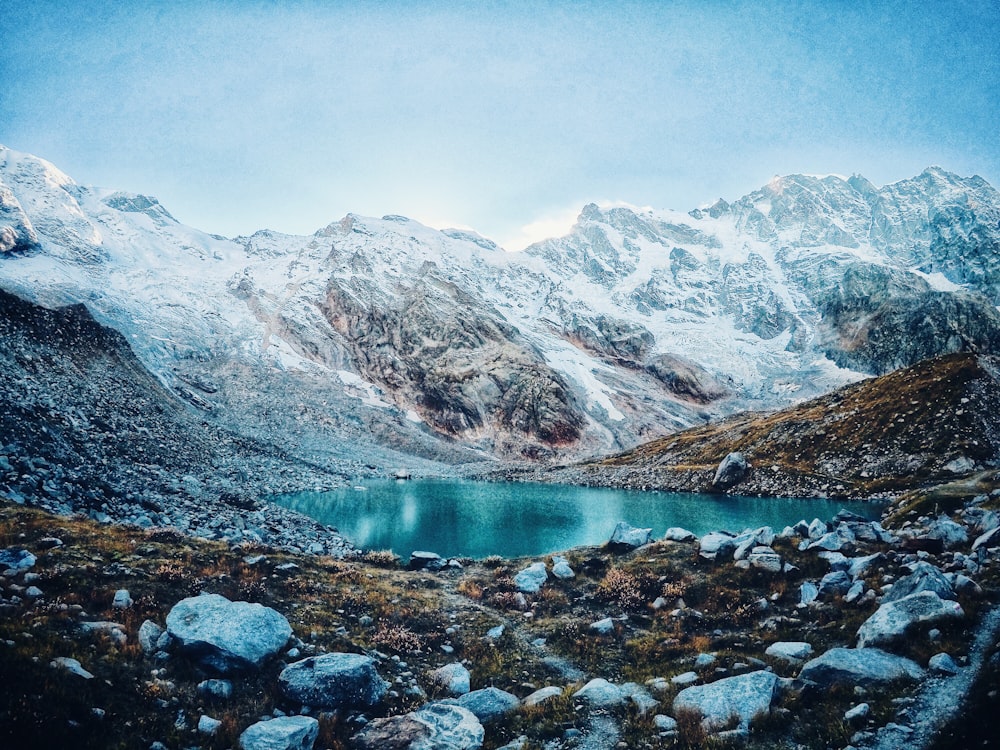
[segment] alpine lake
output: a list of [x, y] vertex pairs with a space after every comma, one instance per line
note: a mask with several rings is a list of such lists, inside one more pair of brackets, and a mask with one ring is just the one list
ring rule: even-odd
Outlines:
[[359, 548], [369, 550], [391, 550], [405, 558], [414, 550], [433, 551], [445, 557], [482, 558], [493, 554], [509, 558], [540, 555], [607, 542], [619, 520], [637, 527], [652, 528], [655, 540], [671, 527], [682, 527], [700, 536], [718, 530], [738, 531], [767, 525], [778, 531], [801, 520], [831, 520], [841, 508], [873, 521], [881, 516], [881, 504], [857, 501], [727, 496], [685, 493], [645, 492], [563, 485], [488, 482], [459, 480], [371, 480], [349, 487], [320, 492], [301, 492], [271, 498], [272, 502], [335, 527]]

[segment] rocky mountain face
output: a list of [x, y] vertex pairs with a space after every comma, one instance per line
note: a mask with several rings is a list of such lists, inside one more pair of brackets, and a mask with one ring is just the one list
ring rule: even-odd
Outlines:
[[366, 218], [350, 215], [304, 238], [267, 231], [229, 240], [183, 226], [154, 198], [80, 186], [42, 159], [0, 148], [0, 287], [46, 307], [83, 303], [100, 322], [121, 332], [146, 368], [206, 420], [283, 445], [311, 460], [355, 467], [405, 465], [416, 471], [495, 458], [581, 457], [624, 448], [743, 409], [782, 406], [931, 356], [955, 351], [994, 352], [1000, 342], [996, 250], [1000, 241], [1000, 194], [978, 177], [962, 178], [933, 167], [911, 180], [877, 188], [862, 178], [785, 176], [738, 200], [685, 213], [587, 205], [571, 233], [511, 254], [472, 232], [430, 229], [403, 217]]
[[1000, 359], [965, 353], [924, 360], [914, 366], [853, 384], [787, 409], [767, 414], [746, 413], [661, 438], [620, 454], [584, 464], [552, 470], [544, 476], [549, 480], [626, 488], [800, 497], [828, 496], [869, 498], [995, 468], [1000, 457]]

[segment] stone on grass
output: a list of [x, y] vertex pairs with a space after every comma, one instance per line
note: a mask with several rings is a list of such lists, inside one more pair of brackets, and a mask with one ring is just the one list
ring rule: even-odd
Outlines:
[[291, 664], [280, 673], [278, 680], [279, 688], [288, 699], [305, 705], [329, 708], [365, 708], [379, 705], [388, 690], [388, 684], [378, 675], [373, 658], [364, 655], [348, 653], [329, 653], [320, 656], [312, 657]]
[[757, 569], [772, 573], [780, 573], [782, 570], [782, 559], [776, 552], [770, 550], [768, 551], [754, 551], [749, 554], [748, 559], [751, 567]]
[[56, 657], [50, 661], [50, 667], [62, 669], [85, 679], [93, 679], [94, 675], [82, 667], [81, 663], [76, 659], [68, 657]]
[[518, 590], [524, 593], [537, 593], [548, 578], [548, 574], [544, 562], [537, 562], [530, 565], [515, 575], [513, 580]]
[[214, 594], [203, 594], [182, 600], [173, 607], [166, 617], [167, 631], [177, 645], [178, 650], [204, 665], [222, 673], [259, 667], [266, 658], [282, 650], [290, 638], [292, 631], [287, 619], [275, 610], [256, 603], [232, 602], [222, 596]]
[[1000, 546], [1000, 527], [997, 527], [983, 533], [972, 543], [971, 550], [974, 552], [981, 548], [988, 549]]
[[702, 727], [707, 731], [717, 732], [725, 729], [735, 716], [741, 730], [747, 731], [754, 718], [768, 711], [774, 699], [778, 678], [774, 673], [766, 671], [757, 671], [746, 674], [730, 677], [705, 685], [689, 687], [679, 692], [673, 703], [673, 712], [694, 711], [702, 717]]
[[605, 635], [610, 634], [614, 632], [614, 620], [610, 617], [608, 617], [591, 623], [589, 627], [592, 630], [600, 634]]
[[446, 562], [441, 556], [436, 553], [427, 551], [413, 551], [407, 566], [409, 570], [420, 570], [439, 571], [445, 566]]
[[720, 489], [728, 489], [743, 480], [751, 467], [742, 453], [732, 451], [719, 463], [711, 485]]
[[608, 545], [613, 548], [627, 548], [632, 549], [649, 544], [652, 540], [652, 528], [639, 528], [633, 527], [625, 522], [619, 522], [616, 526], [609, 540]]
[[164, 630], [156, 623], [148, 619], [143, 622], [138, 631], [138, 641], [144, 653], [151, 653], [157, 650], [157, 643]]
[[834, 648], [805, 664], [799, 674], [799, 679], [812, 681], [823, 687], [839, 684], [867, 686], [882, 684], [898, 680], [920, 680], [924, 675], [924, 670], [912, 660], [891, 654], [876, 648], [862, 648], [858, 649]]
[[861, 626], [858, 631], [858, 647], [862, 648], [889, 644], [904, 635], [909, 628], [920, 623], [936, 623], [946, 619], [963, 617], [965, 613], [957, 602], [942, 599], [932, 591], [922, 591], [898, 600], [882, 604]]
[[28, 570], [35, 565], [37, 558], [27, 550], [12, 548], [0, 549], [0, 572], [8, 570], [12, 570], [18, 573]]
[[222, 700], [228, 700], [232, 694], [232, 684], [229, 680], [209, 679], [198, 683], [197, 688], [198, 693], [208, 698]]
[[590, 681], [574, 694], [575, 697], [588, 701], [592, 706], [605, 708], [622, 705], [628, 698], [627, 693], [620, 687], [602, 678], [595, 678]]
[[222, 724], [222, 721], [206, 715], [201, 715], [197, 725], [197, 731], [202, 734], [214, 736]]
[[472, 712], [482, 724], [488, 724], [498, 720], [517, 709], [521, 703], [517, 697], [510, 693], [495, 687], [490, 687], [470, 692], [456, 699], [456, 704]]
[[658, 714], [653, 717], [654, 727], [661, 732], [675, 732], [678, 728], [678, 722], [673, 718], [662, 714]]
[[442, 687], [450, 694], [454, 696], [464, 695], [471, 690], [471, 676], [469, 670], [460, 663], [456, 662], [438, 668], [430, 673], [431, 679], [438, 685]]
[[714, 559], [717, 557], [725, 557], [727, 553], [734, 551], [739, 542], [736, 537], [725, 532], [710, 532], [699, 539], [699, 554], [708, 559]]
[[813, 650], [812, 645], [806, 642], [777, 642], [772, 644], [766, 649], [765, 654], [769, 656], [793, 663], [805, 660], [812, 654]]
[[930, 524], [927, 534], [928, 537], [941, 540], [945, 549], [953, 549], [968, 542], [968, 534], [966, 528], [946, 517], [939, 517]]
[[717, 659], [714, 653], [701, 653], [695, 658], [694, 665], [696, 669], [702, 669], [715, 663]]
[[485, 733], [482, 725], [473, 713], [459, 706], [436, 703], [424, 707], [412, 713], [373, 720], [354, 736], [352, 746], [358, 750], [478, 750], [482, 745]]
[[629, 682], [621, 685], [620, 688], [629, 700], [634, 704], [639, 715], [643, 716], [661, 704], [659, 701], [652, 697], [646, 688], [636, 683]]
[[552, 573], [555, 577], [562, 579], [569, 579], [575, 577], [575, 573], [570, 566], [566, 558], [559, 556], [553, 556]]
[[670, 527], [665, 533], [663, 539], [667, 541], [682, 542], [689, 542], [694, 540], [697, 538], [695, 534], [681, 527]]
[[818, 587], [814, 583], [807, 581], [800, 584], [800, 604], [804, 606], [812, 603], [817, 599], [819, 591]]
[[920, 561], [910, 566], [911, 573], [897, 580], [882, 601], [886, 603], [899, 600], [914, 594], [930, 590], [942, 599], [956, 599], [955, 594], [952, 586], [945, 575], [936, 567], [924, 561]]
[[316, 719], [306, 716], [286, 716], [256, 723], [247, 728], [240, 736], [240, 746], [242, 750], [312, 750], [319, 731], [319, 723]]
[[927, 665], [931, 671], [941, 674], [954, 675], [959, 673], [960, 669], [954, 660], [949, 654], [942, 652], [931, 657]]
[[535, 691], [524, 698], [523, 702], [525, 706], [534, 706], [562, 695], [564, 689], [556, 686], [546, 686]]
[[687, 686], [696, 682], [700, 679], [698, 674], [693, 671], [689, 671], [677, 675], [671, 678], [671, 683], [678, 686]]
[[844, 715], [844, 720], [849, 723], [859, 721], [867, 717], [870, 713], [870, 705], [867, 703], [860, 703], [847, 711]]
[[834, 571], [823, 576], [818, 587], [818, 597], [826, 599], [836, 596], [842, 596], [848, 592], [853, 582], [850, 576], [844, 571]]

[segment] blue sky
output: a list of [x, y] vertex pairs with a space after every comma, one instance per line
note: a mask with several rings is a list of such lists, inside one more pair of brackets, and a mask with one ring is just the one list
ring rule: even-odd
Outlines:
[[878, 185], [914, 175], [933, 163], [964, 175], [979, 174], [1000, 187], [1000, 4], [993, 2], [713, 2], [251, 2], [59, 2], [6, 0], [0, 23], [0, 143], [47, 158], [80, 182], [156, 195], [179, 220], [217, 234], [236, 235], [266, 228], [305, 235], [351, 212], [367, 215], [405, 214], [434, 225], [465, 225], [512, 247], [559, 229], [588, 201], [617, 201], [685, 211], [720, 197], [736, 199], [780, 173], [862, 173]]

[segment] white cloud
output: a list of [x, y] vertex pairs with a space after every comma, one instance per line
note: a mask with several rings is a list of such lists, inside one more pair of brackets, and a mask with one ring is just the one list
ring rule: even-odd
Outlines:
[[529, 223], [522, 226], [513, 235], [503, 239], [500, 243], [505, 250], [514, 252], [523, 250], [530, 245], [545, 239], [564, 236], [569, 233], [578, 218], [581, 206], [577, 206], [540, 217]]

